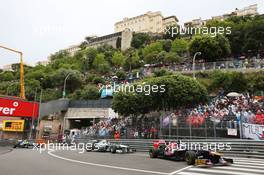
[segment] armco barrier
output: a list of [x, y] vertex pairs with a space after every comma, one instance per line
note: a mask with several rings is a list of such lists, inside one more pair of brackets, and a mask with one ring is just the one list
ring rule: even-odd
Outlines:
[[[194, 148], [196, 145], [196, 148], [200, 147], [201, 148], [207, 144], [213, 149], [215, 145], [220, 148], [225, 150], [219, 152], [223, 153], [226, 155], [234, 157], [245, 157], [256, 158], [260, 158], [264, 159], [264, 141], [242, 140], [239, 139], [235, 140], [236, 139], [228, 140], [224, 139], [218, 140], [211, 139], [206, 140], [196, 139], [194, 140], [181, 140], [181, 142]], [[133, 148], [134, 148], [139, 152], [147, 152], [151, 146], [153, 141], [154, 140], [148, 139], [127, 139], [115, 140], [111, 139], [108, 141], [115, 143], [120, 143], [124, 144], [129, 145]], [[79, 143], [85, 143], [89, 141], [88, 139], [77, 139], [76, 142]]]
[[16, 140], [0, 139], [0, 145], [1, 147], [5, 146], [9, 147], [14, 145], [16, 142]]

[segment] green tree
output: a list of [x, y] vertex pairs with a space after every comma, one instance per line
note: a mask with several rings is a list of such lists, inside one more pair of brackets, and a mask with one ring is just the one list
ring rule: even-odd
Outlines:
[[100, 83], [105, 84], [105, 80], [101, 77], [97, 76], [95, 76], [92, 81], [93, 83], [97, 85], [98, 84]]
[[[195, 80], [191, 78], [179, 75], [169, 75], [171, 76], [166, 76], [147, 79], [140, 82], [134, 84], [135, 88], [139, 86], [144, 87], [145, 91], [139, 92], [119, 92], [115, 94], [112, 103], [112, 108], [117, 112], [124, 116], [133, 115], [145, 114], [151, 111], [177, 109], [181, 107], [186, 107], [196, 105], [203, 102], [207, 101], [207, 92], [204, 86]], [[155, 91], [150, 89], [152, 86], [152, 89], [155, 85]]]
[[12, 72], [8, 71], [0, 73], [0, 81], [13, 81], [15, 78]]
[[131, 46], [137, 49], [140, 48], [149, 43], [151, 38], [148, 34], [144, 33], [134, 33], [133, 36], [132, 43], [131, 41]]
[[117, 73], [116, 71], [116, 76], [117, 76], [119, 80], [123, 80], [126, 79], [126, 73], [123, 71], [118, 71]]
[[95, 100], [100, 98], [100, 93], [96, 86], [88, 85], [86, 86], [82, 89], [77, 90], [73, 93], [71, 98], [77, 100]]
[[162, 69], [155, 70], [154, 73], [154, 77], [160, 77], [165, 76], [173, 74], [166, 69], [162, 68]]
[[172, 52], [176, 52], [178, 55], [182, 56], [186, 53], [188, 52], [188, 41], [187, 41], [184, 39], [176, 39], [172, 42], [172, 46], [171, 50]]
[[150, 43], [152, 44], [146, 46], [142, 51], [144, 59], [145, 62], [151, 64], [155, 63], [159, 63], [160, 61], [159, 59], [162, 57], [158, 57], [158, 54], [163, 51], [164, 51], [163, 48], [163, 42], [161, 41], [157, 41], [153, 43]]
[[58, 89], [62, 90], [63, 89], [64, 81], [66, 77], [66, 76], [70, 74], [70, 75], [67, 80], [67, 86], [66, 91], [72, 92], [77, 89], [82, 85], [83, 81], [83, 77], [81, 73], [82, 72], [80, 72], [76, 70], [67, 69], [61, 68], [54, 72], [51, 78], [53, 82], [53, 86]]
[[243, 73], [237, 72], [226, 72], [216, 71], [211, 75], [212, 83], [210, 89], [217, 91], [221, 89], [223, 89], [226, 93], [231, 92], [241, 92], [239, 93], [245, 92], [248, 88], [248, 81]]
[[143, 56], [145, 57], [150, 54], [157, 54], [162, 51], [163, 51], [163, 43], [161, 41], [157, 41], [155, 42], [150, 44], [145, 47], [142, 52], [143, 52]]
[[168, 54], [167, 52], [164, 58], [164, 63], [170, 64], [175, 63], [181, 63], [181, 58], [177, 53], [173, 52], [169, 52]]
[[191, 41], [189, 49], [189, 50], [192, 56], [193, 55], [197, 52], [201, 52], [202, 53], [202, 57], [207, 61], [215, 61], [221, 58], [223, 58], [229, 55], [230, 53], [230, 45], [228, 41], [225, 37], [221, 35], [217, 35], [216, 37], [212, 37], [208, 35], [204, 35], [202, 36], [197, 36]]
[[125, 61], [125, 56], [121, 53], [123, 52], [117, 51], [119, 52], [115, 52], [113, 56], [112, 61], [113, 65], [117, 68], [119, 68], [123, 65]]
[[140, 60], [139, 51], [134, 49], [129, 49], [126, 53], [126, 57], [125, 62], [123, 66], [125, 70], [131, 71], [132, 69], [140, 67]]
[[165, 52], [170, 52], [172, 47], [172, 41], [169, 39], [168, 39], [164, 41], [163, 44], [163, 50], [167, 51]]
[[98, 53], [100, 54], [97, 54], [93, 62], [93, 67], [98, 71], [101, 73], [107, 73], [110, 69], [109, 63], [105, 60], [105, 55], [102, 53]]
[[264, 18], [262, 19], [254, 19], [251, 23], [247, 25], [246, 30], [245, 39], [246, 37], [245, 42], [243, 47], [243, 51], [246, 52], [250, 50], [251, 51], [254, 53], [258, 53], [263, 47], [264, 43]]
[[253, 93], [261, 92], [262, 91], [263, 93], [264, 81], [264, 72], [262, 71], [258, 71], [260, 72], [253, 72], [249, 74], [248, 73], [246, 80], [247, 78], [248, 86], [249, 90]]

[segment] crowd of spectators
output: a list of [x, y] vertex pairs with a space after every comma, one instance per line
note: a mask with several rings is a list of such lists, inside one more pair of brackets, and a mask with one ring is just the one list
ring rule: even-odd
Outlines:
[[[234, 121], [238, 124], [241, 120], [245, 123], [256, 124], [264, 124], [264, 98], [262, 97], [258, 98], [240, 94], [239, 96], [219, 96], [211, 100], [211, 102], [207, 104], [203, 105], [198, 105], [196, 108], [186, 109], [180, 111], [176, 111], [171, 118], [172, 126], [176, 126], [177, 118], [185, 119], [186, 126], [191, 125], [194, 127], [198, 127], [204, 124], [207, 119], [213, 122], [218, 123], [222, 121]], [[106, 120], [102, 120], [97, 123], [94, 123], [93, 125], [82, 130], [82, 135], [89, 137], [96, 138], [113, 138], [117, 139], [122, 138], [157, 138], [159, 128], [159, 124], [154, 124], [153, 120], [144, 121], [140, 121], [133, 124], [131, 116], [126, 118], [117, 118]], [[163, 127], [167, 127], [170, 121], [168, 116], [163, 118]]]
[[206, 118], [208, 118], [213, 121], [215, 122], [234, 120], [238, 121], [239, 122], [242, 118], [242, 121], [246, 123], [259, 124], [264, 124], [264, 112], [263, 99], [259, 98], [251, 97], [247, 95], [244, 95], [240, 94], [242, 95], [236, 97], [220, 96], [214, 99], [208, 104], [204, 105], [200, 105], [197, 107], [193, 109], [189, 110], [189, 114], [187, 118], [187, 123], [196, 126], [202, 125], [204, 122]]
[[101, 120], [97, 123], [96, 123], [89, 127], [83, 129], [81, 133], [82, 136], [93, 138], [112, 138], [114, 137], [115, 139], [124, 138], [157, 138], [158, 131], [156, 127], [155, 128], [153, 124], [149, 125], [148, 126], [148, 122], [143, 122], [137, 125], [133, 125], [132, 120], [133, 119], [129, 117], [127, 118], [121, 118], [117, 119], [117, 118], [106, 120]]
[[115, 135], [116, 137], [120, 137], [121, 134], [122, 136], [125, 132], [128, 120], [127, 118], [122, 119], [118, 119], [114, 118], [114, 119], [105, 120], [101, 120], [97, 123], [94, 123], [93, 125], [82, 130], [82, 134], [86, 136], [93, 137], [106, 137]]

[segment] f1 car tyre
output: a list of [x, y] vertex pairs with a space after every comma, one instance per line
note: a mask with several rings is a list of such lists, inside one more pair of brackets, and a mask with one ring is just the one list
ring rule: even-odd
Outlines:
[[115, 144], [113, 147], [112, 145], [110, 149], [111, 153], [116, 153], [117, 148], [116, 148]]
[[222, 158], [227, 162], [233, 164], [233, 162], [234, 164], [233, 159], [226, 158]]
[[194, 165], [195, 164], [196, 154], [194, 151], [187, 151], [185, 155], [185, 159], [187, 163], [187, 165]]
[[157, 158], [158, 156], [158, 150], [152, 149], [149, 151], [150, 158]]

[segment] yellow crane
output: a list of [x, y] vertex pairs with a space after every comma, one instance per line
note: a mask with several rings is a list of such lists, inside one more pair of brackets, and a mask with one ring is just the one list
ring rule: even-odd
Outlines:
[[20, 51], [16, 51], [18, 50], [13, 49], [3, 46], [0, 45], [0, 49], [1, 48], [8, 50], [12, 52], [17, 53], [20, 55], [20, 97], [23, 99], [25, 99], [25, 93], [24, 78], [24, 70], [23, 57], [23, 53]]

